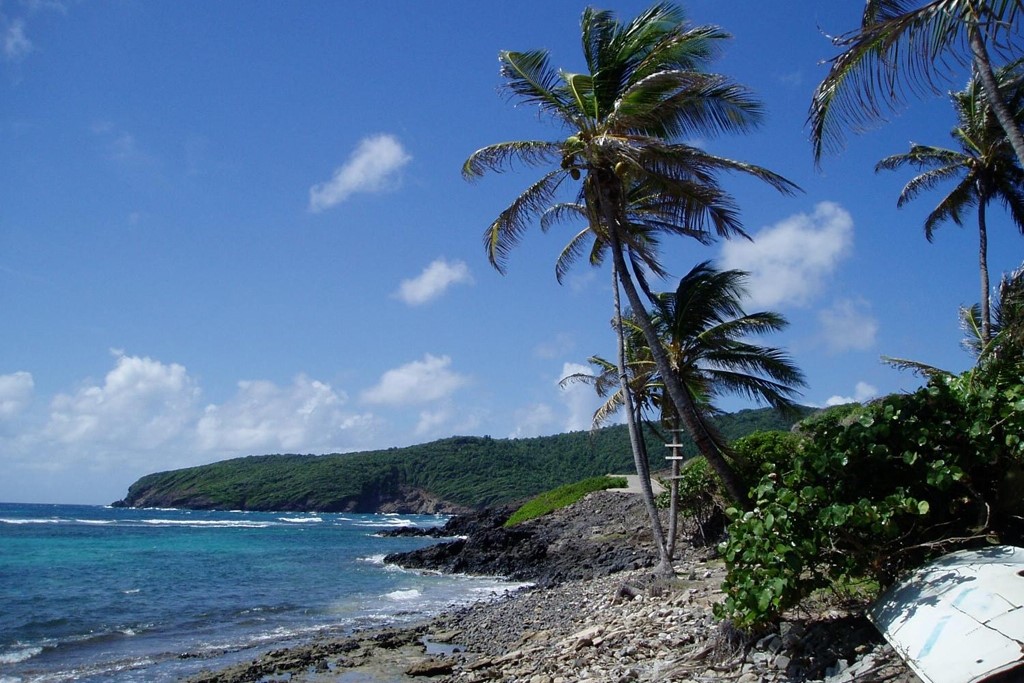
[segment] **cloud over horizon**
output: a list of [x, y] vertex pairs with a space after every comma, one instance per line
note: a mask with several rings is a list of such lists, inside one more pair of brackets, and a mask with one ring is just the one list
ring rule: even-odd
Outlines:
[[411, 161], [412, 157], [403, 147], [396, 137], [384, 133], [363, 139], [344, 164], [335, 170], [330, 180], [313, 185], [309, 191], [309, 210], [315, 213], [321, 212], [342, 202], [357, 193], [373, 193], [385, 190], [397, 183], [397, 172]]
[[34, 389], [34, 381], [31, 373], [20, 371], [6, 375], [0, 375], [0, 421], [11, 419], [25, 410], [31, 401]]
[[863, 381], [856, 382], [856, 384], [853, 396], [848, 396], [832, 395], [825, 403], [826, 406], [832, 406], [853, 403], [860, 403], [872, 399], [878, 395], [878, 390], [875, 386]]
[[468, 378], [451, 370], [452, 358], [446, 355], [438, 357], [428, 353], [421, 360], [413, 361], [383, 373], [376, 385], [363, 392], [362, 399], [365, 403], [395, 406], [429, 403], [450, 397], [454, 392], [468, 383]]
[[[235, 394], [220, 404], [201, 405], [200, 382], [182, 365], [113, 350], [114, 366], [100, 381], [86, 381], [73, 390], [56, 393], [48, 402], [36, 398], [33, 375], [25, 370], [0, 376], [0, 465], [18, 484], [17, 490], [0, 487], [0, 500], [11, 499], [50, 487], [79, 489], [84, 494], [114, 500], [135, 479], [144, 474], [262, 452], [328, 452], [354, 450], [368, 442], [378, 422], [371, 413], [350, 410], [346, 393], [333, 390], [328, 384], [300, 375], [286, 386], [263, 380], [238, 381]], [[102, 493], [76, 487], [75, 479], [86, 476], [109, 491]]]
[[299, 375], [290, 386], [280, 387], [269, 381], [239, 381], [237, 394], [222, 405], [207, 405], [196, 427], [198, 442], [204, 451], [274, 451], [323, 453], [344, 450], [344, 433], [369, 427], [374, 422], [370, 414], [355, 414], [342, 410], [348, 399], [344, 392], [337, 392], [328, 384]]

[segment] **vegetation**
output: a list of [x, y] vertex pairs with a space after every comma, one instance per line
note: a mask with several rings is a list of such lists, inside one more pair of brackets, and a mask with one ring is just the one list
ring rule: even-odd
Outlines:
[[[723, 490], [722, 483], [703, 457], [698, 456], [687, 460], [677, 472], [673, 471], [677, 503], [679, 514], [690, 517], [695, 523], [703, 541], [711, 541], [716, 530], [720, 530], [725, 521], [726, 510], [730, 507], [730, 500]], [[778, 464], [790, 462], [802, 443], [803, 437], [794, 431], [765, 430], [754, 432], [731, 441], [730, 447], [740, 475], [747, 482], [757, 482], [767, 469]], [[672, 494], [667, 490], [659, 499], [659, 507], [671, 508]], [[815, 412], [798, 425], [805, 425], [827, 411]], [[808, 415], [808, 409], [801, 409], [800, 414]], [[859, 409], [859, 404], [853, 404]]]
[[721, 548], [729, 570], [724, 587], [728, 596], [718, 612], [744, 627], [772, 620], [815, 590], [867, 580], [884, 589], [903, 571], [952, 550], [991, 543], [1020, 543], [1024, 538], [1024, 375], [1019, 346], [1006, 348], [1012, 337], [995, 337], [1002, 354], [991, 351], [974, 370], [958, 376], [937, 372], [924, 388], [908, 395], [892, 395], [835, 420], [835, 415], [801, 425], [801, 441], [790, 457], [765, 463], [766, 473], [751, 493], [756, 506], [745, 514], [733, 509], [727, 540]]
[[[410, 490], [420, 490], [433, 497], [460, 506], [476, 508], [525, 500], [539, 493], [587, 477], [631, 470], [632, 464], [628, 437], [622, 425], [599, 430], [527, 439], [493, 439], [489, 437], [454, 437], [416, 446], [352, 454], [313, 455], [270, 455], [231, 459], [207, 465], [148, 475], [132, 484], [123, 503], [131, 505], [253, 510], [376, 511], [382, 502], [399, 499]], [[758, 429], [788, 429], [794, 419], [764, 408], [720, 416], [715, 422], [725, 434], [742, 435]], [[648, 434], [653, 459], [659, 461], [663, 452], [660, 436]], [[687, 443], [687, 453], [697, 452], [692, 443]]]
[[951, 63], [969, 64], [981, 83], [982, 92], [1020, 164], [1024, 167], [1024, 138], [1009, 105], [1000, 95], [993, 65], [993, 54], [1019, 56], [1017, 21], [1024, 6], [1021, 0], [932, 0], [913, 2], [902, 0], [867, 0], [859, 29], [832, 40], [845, 50], [831, 61], [829, 72], [814, 93], [809, 118], [815, 160], [820, 161], [822, 150], [836, 150], [842, 146], [842, 126], [860, 130], [885, 118], [885, 113], [900, 108], [907, 93], [939, 92], [938, 83], [948, 79]]
[[[950, 95], [957, 117], [957, 124], [951, 134], [958, 144], [957, 150], [913, 143], [907, 153], [888, 157], [878, 163], [876, 170], [892, 170], [908, 165], [927, 170], [909, 181], [901, 193], [897, 203], [899, 207], [945, 180], [956, 180], [955, 185], [926, 219], [924, 228], [927, 240], [932, 242], [934, 229], [947, 220], [962, 226], [962, 215], [965, 210], [976, 207], [979, 239], [979, 264], [981, 291], [978, 318], [980, 339], [986, 343], [990, 338], [989, 272], [987, 262], [987, 229], [986, 212], [988, 205], [997, 199], [1007, 208], [1016, 227], [1024, 234], [1024, 172], [1003, 131], [994, 120], [994, 115], [983, 96], [980, 80], [976, 77], [971, 79], [966, 89]], [[1014, 120], [1024, 124], [1024, 64], [1019, 61], [995, 72], [1003, 99], [1009, 104]]]
[[[477, 150], [464, 164], [464, 176], [475, 179], [488, 170], [505, 171], [514, 160], [550, 169], [507, 207], [484, 233], [488, 256], [498, 271], [534, 218], [546, 229], [564, 219], [584, 220], [586, 227], [571, 240], [556, 263], [556, 277], [580, 256], [587, 253], [593, 266], [611, 257], [619, 371], [636, 469], [641, 475], [645, 468], [625, 366], [624, 333], [621, 323], [620, 286], [635, 313], [672, 399], [685, 421], [690, 413], [681, 384], [672, 376], [638, 289], [650, 295], [646, 285], [647, 272], [662, 276], [657, 239], [662, 235], [686, 236], [706, 243], [716, 236], [744, 235], [731, 197], [718, 184], [716, 174], [735, 171], [762, 180], [782, 192], [793, 192], [795, 185], [764, 168], [719, 157], [680, 140], [751, 130], [761, 118], [760, 106], [746, 90], [725, 77], [705, 71], [725, 33], [716, 27], [690, 27], [680, 9], [668, 4], [656, 4], [625, 25], [608, 12], [585, 9], [580, 23], [586, 74], [552, 69], [546, 50], [499, 53], [507, 89], [516, 99], [535, 106], [570, 133], [563, 141], [507, 141]], [[659, 547], [664, 547], [648, 477], [640, 476], [644, 497]], [[707, 455], [732, 491], [738, 492], [726, 461]], [[559, 187], [579, 180], [579, 188], [573, 202], [558, 203]], [[687, 427], [703, 453], [703, 434], [687, 421]], [[661, 571], [672, 572], [663, 555]]]
[[612, 488], [624, 488], [628, 485], [625, 477], [602, 476], [589, 478], [582, 481], [562, 486], [534, 497], [515, 511], [505, 523], [507, 528], [542, 516], [575, 503], [589, 493]]
[[[710, 419], [719, 411], [715, 404], [722, 395], [736, 394], [766, 402], [779, 410], [793, 411], [795, 387], [803, 385], [803, 376], [786, 355], [778, 349], [754, 344], [747, 339], [783, 329], [787, 324], [783, 316], [770, 312], [745, 313], [740, 303], [745, 294], [746, 273], [735, 270], [720, 271], [703, 261], [681, 279], [676, 291], [654, 295], [655, 306], [650, 315], [674, 374], [681, 383], [695, 412], [689, 419], [705, 437], [706, 446], [714, 448], [717, 456], [728, 461], [732, 470], [744, 464], [729, 445], [730, 440], [717, 430]], [[675, 405], [665, 393], [665, 384], [652, 359], [646, 340], [631, 316], [626, 320], [630, 333], [626, 338], [626, 366], [635, 400], [636, 422], [647, 420], [645, 409], [657, 413], [662, 426], [675, 432], [679, 429], [680, 419]], [[610, 376], [615, 370], [613, 365], [599, 356], [589, 360], [599, 370], [596, 375], [575, 375], [569, 379], [593, 383], [601, 396], [612, 394], [595, 414], [594, 423], [600, 425], [625, 403], [621, 389], [614, 391]], [[670, 512], [666, 551], [670, 559], [674, 556], [679, 495], [669, 495]], [[675, 491], [681, 481], [680, 460], [673, 460], [669, 486]], [[748, 483], [756, 479], [756, 472], [737, 472], [739, 480]], [[728, 496], [719, 475], [713, 487], [718, 496]], [[737, 503], [744, 506], [747, 500], [741, 499]]]

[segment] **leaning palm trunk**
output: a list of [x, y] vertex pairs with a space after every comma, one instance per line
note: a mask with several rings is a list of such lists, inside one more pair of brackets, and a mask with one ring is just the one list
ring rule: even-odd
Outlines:
[[980, 28], [976, 22], [969, 27], [969, 41], [972, 54], [974, 67], [982, 83], [986, 101], [994, 113], [1006, 135], [1022, 167], [1024, 167], [1024, 136], [1021, 131], [1001, 94], [981, 32]]
[[618, 347], [617, 361], [619, 377], [631, 446], [642, 495], [651, 523], [652, 535], [659, 554], [658, 573], [663, 576], [674, 576], [674, 569], [667, 551], [664, 533], [655, 501], [651, 482], [646, 450], [643, 446], [643, 438], [635, 413], [631, 391], [626, 370], [625, 337], [622, 318], [618, 284], [614, 282], [617, 278], [617, 266], [613, 265], [613, 284], [615, 315], [615, 324]]
[[981, 341], [982, 347], [991, 340], [991, 321], [989, 289], [990, 285], [987, 261], [987, 245], [986, 206], [984, 202], [979, 202], [978, 211], [979, 233], [979, 262], [981, 293], [980, 303]]
[[673, 439], [671, 452], [673, 457], [671, 469], [670, 490], [670, 506], [668, 528], [667, 553], [670, 559], [674, 561], [678, 531], [679, 503], [679, 490], [680, 462], [677, 458], [679, 441], [678, 420], [673, 420]]
[[615, 225], [617, 221], [608, 221], [614, 270], [650, 348], [655, 364], [678, 414], [700, 452], [719, 476], [728, 495], [740, 507], [748, 507], [746, 491], [701, 418], [700, 411], [691, 395], [684, 388], [672, 369], [656, 331], [628, 271]]

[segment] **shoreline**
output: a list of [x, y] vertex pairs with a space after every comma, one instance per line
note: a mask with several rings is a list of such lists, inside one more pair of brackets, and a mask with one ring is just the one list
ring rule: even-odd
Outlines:
[[478, 603], [410, 625], [369, 629], [347, 637], [317, 641], [304, 646], [269, 651], [252, 662], [188, 679], [189, 683], [244, 683], [278, 681], [294, 683], [394, 683], [416, 681], [479, 683], [496, 680], [520, 683], [571, 683], [575, 681], [673, 681], [686, 682], [732, 680], [747, 683], [882, 681], [893, 683], [921, 683], [864, 618], [839, 609], [829, 609], [815, 615], [795, 616], [749, 643], [713, 617], [712, 605], [723, 597], [719, 585], [725, 570], [719, 561], [693, 557], [677, 563], [678, 577], [670, 582], [660, 581], [641, 569], [595, 579], [568, 582], [555, 587], [524, 589], [498, 600]]
[[[726, 569], [711, 549], [682, 546], [674, 580], [658, 579], [652, 573], [653, 548], [632, 562], [644, 541], [642, 512], [634, 495], [603, 492], [591, 495], [573, 506], [528, 524], [516, 542], [528, 549], [537, 585], [398, 626], [366, 629], [345, 637], [316, 640], [306, 645], [272, 650], [250, 662], [187, 678], [188, 683], [392, 683], [414, 681], [477, 683], [488, 681], [543, 683], [658, 681], [696, 682], [730, 680], [746, 683], [881, 681], [889, 683], [921, 683], [860, 613], [837, 606], [821, 605], [787, 617], [775, 631], [746, 637], [713, 617], [713, 604], [725, 598], [720, 588]], [[463, 566], [469, 559], [491, 567], [495, 558], [479, 559], [470, 533], [471, 540], [424, 549], [440, 569]], [[478, 532], [483, 547], [502, 538], [490, 524]], [[523, 570], [523, 558], [512, 552], [505, 559], [506, 566]], [[599, 561], [611, 543], [615, 549], [603, 565]], [[538, 556], [538, 538], [550, 552]], [[504, 557], [501, 543], [493, 551]]]

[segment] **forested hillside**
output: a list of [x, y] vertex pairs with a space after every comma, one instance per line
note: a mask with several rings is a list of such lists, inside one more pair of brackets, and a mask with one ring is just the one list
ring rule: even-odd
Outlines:
[[[633, 471], [627, 432], [622, 425], [591, 432], [580, 432], [526, 439], [494, 439], [490, 437], [453, 437], [415, 446], [351, 454], [311, 455], [267, 455], [238, 458], [195, 467], [147, 475], [131, 486], [125, 499], [115, 504], [136, 507], [166, 507], [264, 510], [445, 512], [519, 501], [558, 486], [592, 476]], [[798, 417], [786, 417], [768, 408], [723, 415], [718, 421], [719, 427], [731, 440], [758, 430], [788, 429]], [[648, 440], [654, 469], [662, 468], [666, 452], [661, 436], [650, 434]], [[696, 449], [690, 443], [684, 452], [693, 455]]]

